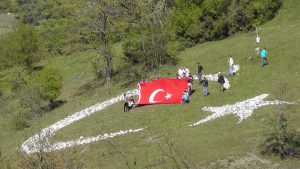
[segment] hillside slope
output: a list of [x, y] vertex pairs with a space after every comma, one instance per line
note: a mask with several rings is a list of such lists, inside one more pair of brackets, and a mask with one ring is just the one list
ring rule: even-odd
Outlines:
[[[260, 27], [261, 42], [260, 47], [266, 47], [268, 51], [269, 65], [263, 68], [259, 66], [259, 59], [248, 61], [248, 56], [255, 56], [256, 45], [255, 40], [255, 31], [244, 34], [239, 34], [224, 40], [201, 44], [185, 50], [179, 54], [180, 64], [189, 67], [195, 74], [197, 61], [204, 65], [205, 74], [227, 71], [227, 55], [231, 53], [235, 62], [241, 66], [238, 76], [228, 78], [232, 87], [224, 92], [220, 92], [217, 83], [210, 82], [209, 90], [211, 94], [207, 97], [202, 96], [202, 86], [195, 85], [195, 92], [191, 98], [191, 103], [184, 105], [160, 105], [139, 107], [127, 113], [122, 113], [122, 103], [116, 104], [102, 111], [60, 130], [54, 138], [56, 140], [69, 140], [85, 136], [91, 136], [134, 128], [147, 127], [144, 131], [137, 133], [111, 139], [107, 141], [99, 142], [78, 147], [86, 168], [126, 168], [126, 160], [132, 168], [170, 168], [177, 164], [169, 157], [175, 154], [177, 161], [181, 161], [178, 154], [193, 168], [205, 167], [210, 168], [229, 168], [233, 167], [240, 168], [300, 168], [299, 159], [280, 160], [279, 158], [260, 156], [259, 147], [263, 139], [263, 135], [271, 128], [270, 121], [278, 116], [278, 106], [268, 106], [256, 109], [251, 117], [237, 125], [238, 119], [232, 115], [220, 118], [195, 127], [187, 127], [192, 123], [210, 115], [200, 109], [206, 106], [221, 106], [227, 104], [231, 104], [266, 93], [271, 95], [265, 100], [275, 100], [280, 86], [280, 82], [287, 81], [288, 85], [286, 101], [292, 101], [297, 103], [292, 110], [287, 110], [286, 114], [290, 127], [300, 133], [300, 93], [300, 74], [299, 70], [300, 66], [299, 50], [300, 46], [300, 0], [285, 0], [282, 8], [274, 19]], [[7, 159], [14, 159], [17, 149], [25, 139], [23, 135], [31, 136], [41, 129], [71, 114], [95, 103], [101, 102], [122, 93], [123, 89], [116, 86], [111, 88], [103, 87], [83, 95], [70, 95], [65, 90], [77, 89], [76, 82], [81, 80], [76, 78], [83, 70], [80, 63], [88, 65], [89, 61], [85, 63], [80, 59], [85, 58], [84, 54], [76, 59], [72, 58], [52, 60], [46, 63], [62, 65], [62, 69], [66, 70], [65, 79], [71, 79], [65, 84], [70, 84], [73, 88], [66, 87], [62, 97], [68, 99], [67, 103], [50, 113], [32, 122], [32, 127], [24, 131], [12, 132], [12, 127], [5, 123], [1, 126], [0, 147], [3, 156]], [[153, 78], [159, 73], [165, 76], [168, 72], [176, 74], [178, 67], [165, 66], [158, 72], [152, 73]], [[87, 67], [84, 72], [92, 72]], [[179, 162], [179, 166], [183, 168], [184, 164]], [[169, 145], [171, 141], [176, 148]], [[233, 161], [241, 163], [237, 165]], [[174, 150], [178, 151], [177, 156]], [[117, 149], [111, 146], [115, 145]]]

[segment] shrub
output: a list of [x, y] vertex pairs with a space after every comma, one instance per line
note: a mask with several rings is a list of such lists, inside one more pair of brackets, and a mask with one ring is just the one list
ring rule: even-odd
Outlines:
[[261, 148], [261, 152], [262, 154], [273, 155], [277, 155], [281, 157], [282, 158], [292, 157], [296, 157], [300, 155], [300, 137], [293, 131], [288, 131], [287, 126], [287, 121], [282, 115], [280, 119], [280, 120], [276, 122], [274, 122], [274, 125], [272, 131], [266, 135], [265, 141], [262, 143]]
[[41, 96], [43, 99], [48, 101], [52, 102], [61, 94], [61, 90], [63, 86], [62, 81], [62, 76], [58, 70], [59, 69], [51, 68], [47, 68], [37, 73], [33, 78], [33, 82], [40, 88]]
[[32, 113], [32, 115], [34, 115], [41, 116], [43, 111], [42, 111], [44, 106], [45, 107], [47, 103], [46, 102], [43, 98], [40, 86], [31, 82], [24, 87], [23, 87], [21, 91], [19, 91], [18, 95], [20, 98], [20, 103], [23, 110], [24, 112], [25, 110]]
[[30, 71], [32, 69], [32, 65], [34, 62], [39, 60], [39, 56], [38, 54], [40, 47], [40, 41], [37, 33], [34, 27], [29, 25], [26, 25], [20, 24], [14, 31], [7, 34], [1, 42], [0, 45], [1, 52], [0, 54], [1, 68], [11, 67], [17, 65], [21, 64], [25, 65]]

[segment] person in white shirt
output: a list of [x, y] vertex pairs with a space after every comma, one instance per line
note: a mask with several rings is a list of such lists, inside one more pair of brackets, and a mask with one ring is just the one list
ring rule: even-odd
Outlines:
[[230, 76], [233, 76], [233, 65], [234, 63], [232, 58], [230, 54], [228, 57], [228, 59], [229, 71], [228, 71]]
[[180, 79], [181, 78], [183, 77], [184, 70], [182, 66], [180, 66], [182, 67], [178, 69], [178, 73]]
[[190, 72], [190, 70], [186, 67], [184, 68], [184, 72], [187, 78], [188, 76], [189, 78]]

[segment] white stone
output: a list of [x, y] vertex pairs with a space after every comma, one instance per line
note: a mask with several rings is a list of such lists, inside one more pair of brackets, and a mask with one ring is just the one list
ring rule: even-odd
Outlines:
[[276, 100], [274, 101], [262, 101], [270, 94], [262, 94], [262, 95], [236, 103], [231, 105], [227, 105], [219, 107], [206, 107], [202, 108], [203, 111], [207, 111], [213, 113], [213, 114], [201, 120], [190, 125], [188, 126], [194, 126], [213, 120], [220, 117], [232, 114], [240, 118], [239, 123], [243, 120], [251, 116], [254, 110], [260, 107], [269, 105], [288, 104], [296, 104], [294, 103]]

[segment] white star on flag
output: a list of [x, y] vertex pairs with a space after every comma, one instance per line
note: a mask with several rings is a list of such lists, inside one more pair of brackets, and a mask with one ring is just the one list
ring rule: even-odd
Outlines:
[[172, 95], [173, 94], [167, 93], [168, 94], [164, 97], [167, 99], [170, 99]]

